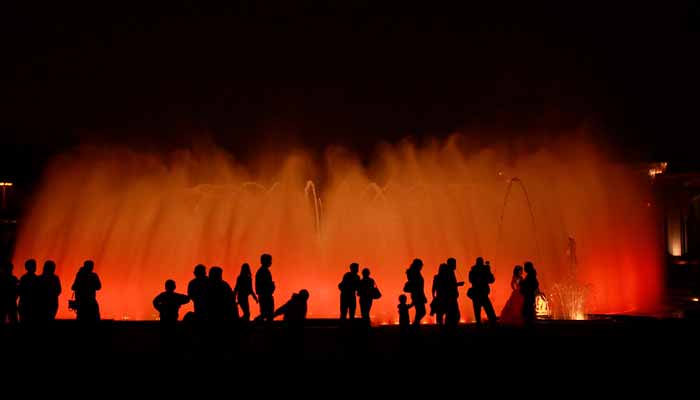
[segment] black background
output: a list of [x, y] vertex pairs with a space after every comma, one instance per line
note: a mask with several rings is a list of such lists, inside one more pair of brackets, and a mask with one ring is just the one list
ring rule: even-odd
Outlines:
[[409, 135], [419, 140], [429, 136], [444, 136], [455, 131], [477, 132], [488, 140], [505, 140], [538, 132], [566, 132], [584, 125], [633, 160], [673, 160], [691, 163], [698, 155], [692, 139], [699, 133], [698, 110], [700, 87], [700, 8], [697, 1], [648, 2], [502, 2], [454, 6], [423, 3], [359, 1], [344, 3], [324, 1], [232, 2], [226, 5], [206, 6], [187, 1], [157, 2], [96, 2], [47, 5], [29, 2], [3, 2], [0, 6], [0, 30], [2, 50], [0, 102], [0, 178], [30, 184], [36, 180], [50, 155], [81, 142], [118, 143], [148, 148], [187, 145], [195, 135], [206, 134], [236, 154], [252, 154], [263, 146], [300, 145], [315, 148], [341, 143], [363, 153], [381, 140], [394, 141]]

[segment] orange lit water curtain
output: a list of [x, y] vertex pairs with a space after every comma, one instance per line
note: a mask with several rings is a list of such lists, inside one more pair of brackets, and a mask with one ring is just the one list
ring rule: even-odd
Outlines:
[[[105, 318], [153, 319], [157, 315], [150, 304], [167, 279], [176, 279], [179, 291], [185, 291], [195, 264], [223, 267], [225, 279], [233, 285], [242, 263], [257, 269], [261, 252], [273, 254], [272, 274], [277, 286], [276, 302], [280, 304], [303, 287], [310, 291], [309, 310], [311, 317], [336, 317], [339, 313], [338, 283], [352, 261], [368, 268], [384, 296], [371, 308], [374, 323], [394, 323], [407, 268], [413, 258], [421, 257], [428, 298], [433, 275], [448, 256], [458, 259], [458, 279], [465, 280], [477, 255], [490, 260], [497, 280], [492, 289], [493, 304], [499, 311], [510, 294], [509, 282], [514, 265], [533, 260], [545, 296], [551, 296], [567, 282], [586, 287], [584, 313], [646, 310], [658, 303], [660, 277], [653, 211], [646, 207], [648, 178], [605, 159], [594, 147], [582, 142], [515, 154], [505, 148], [470, 149], [459, 136], [420, 147], [408, 142], [380, 148], [372, 162], [364, 163], [347, 151], [330, 148], [322, 159], [291, 150], [286, 157], [261, 157], [256, 161], [243, 166], [223, 150], [211, 146], [161, 155], [122, 149], [79, 148], [54, 160], [22, 223], [13, 260], [19, 266], [25, 258], [54, 259], [65, 288], [69, 286], [83, 260], [93, 258], [104, 285], [98, 296]], [[577, 239], [578, 264], [573, 277], [568, 249], [570, 236]], [[459, 297], [464, 321], [473, 319], [471, 304], [463, 293]], [[523, 190], [510, 187], [515, 176]], [[62, 306], [60, 317], [73, 317]]]

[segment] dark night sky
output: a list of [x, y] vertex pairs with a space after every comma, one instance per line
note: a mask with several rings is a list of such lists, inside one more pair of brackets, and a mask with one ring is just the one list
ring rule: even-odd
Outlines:
[[150, 5], [98, 2], [76, 5], [39, 6], [30, 2], [3, 2], [0, 6], [0, 41], [2, 52], [0, 91], [0, 145], [3, 149], [0, 178], [33, 181], [49, 155], [83, 140], [144, 146], [186, 144], [193, 135], [209, 131], [217, 142], [239, 153], [253, 150], [262, 143], [280, 142], [319, 146], [335, 142], [364, 150], [381, 139], [394, 140], [406, 136], [442, 136], [459, 129], [479, 129], [495, 137], [525, 135], [535, 130], [554, 131], [590, 124], [615, 144], [626, 144], [635, 158], [688, 160], [697, 157], [697, 149], [689, 145], [700, 132], [700, 7], [697, 2], [680, 0], [641, 5], [636, 2], [599, 2], [497, 3], [491, 6], [442, 7], [392, 2], [378, 7], [375, 1], [356, 1], [342, 7], [326, 1], [288, 2], [236, 2], [225, 7], [205, 7], [181, 1]]

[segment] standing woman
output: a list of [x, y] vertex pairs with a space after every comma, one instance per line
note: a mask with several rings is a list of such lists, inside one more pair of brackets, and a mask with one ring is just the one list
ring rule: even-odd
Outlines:
[[362, 270], [362, 279], [359, 281], [357, 293], [358, 292], [361, 315], [362, 319], [368, 324], [370, 323], [370, 312], [374, 298], [379, 298], [379, 293], [374, 280], [370, 276], [370, 271], [367, 267]]
[[252, 281], [252, 275], [250, 267], [248, 263], [244, 263], [241, 267], [239, 275], [236, 281], [235, 287], [233, 291], [234, 296], [243, 313], [242, 319], [246, 322], [250, 320], [250, 308], [248, 298], [251, 295], [257, 304], [258, 299], [253, 290]]
[[423, 263], [421, 259], [415, 258], [406, 272], [407, 277], [407, 281], [404, 287], [404, 292], [410, 293], [412, 303], [415, 308], [415, 315], [413, 323], [414, 326], [418, 326], [421, 320], [426, 314], [426, 308], [427, 298], [424, 291], [424, 280], [421, 274]]
[[512, 291], [510, 296], [503, 308], [500, 315], [500, 322], [507, 325], [521, 326], [524, 322], [523, 314], [524, 298], [520, 291], [520, 286], [523, 279], [523, 267], [517, 264], [514, 268], [510, 286]]

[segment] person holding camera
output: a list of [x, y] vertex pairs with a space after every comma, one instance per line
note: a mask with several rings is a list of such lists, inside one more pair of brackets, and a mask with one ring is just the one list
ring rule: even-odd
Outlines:
[[468, 291], [467, 295], [473, 302], [474, 315], [477, 326], [481, 326], [481, 308], [485, 310], [490, 324], [495, 324], [496, 318], [494, 309], [489, 297], [490, 291], [490, 284], [494, 283], [495, 279], [489, 264], [485, 264], [482, 257], [477, 257], [475, 265], [471, 267], [469, 274], [469, 281], [472, 286]]
[[93, 271], [94, 267], [94, 262], [88, 259], [77, 273], [75, 280], [71, 288], [74, 292], [74, 300], [70, 306], [77, 311], [77, 320], [89, 322], [94, 321], [100, 321], [99, 305], [96, 299], [96, 292], [101, 289], [101, 283], [97, 274]]

